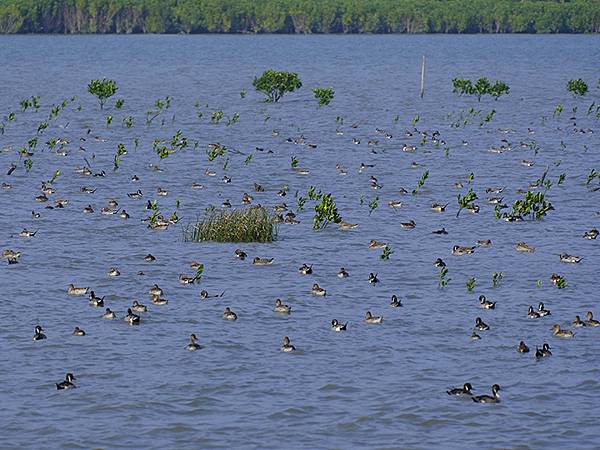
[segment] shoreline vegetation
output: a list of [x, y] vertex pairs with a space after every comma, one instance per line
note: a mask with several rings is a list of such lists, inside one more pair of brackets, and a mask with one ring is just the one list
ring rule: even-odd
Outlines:
[[184, 33], [277, 33], [286, 34], [335, 33], [600, 33], [600, 0], [349, 0], [0, 0], [0, 34], [35, 33], [77, 34]]

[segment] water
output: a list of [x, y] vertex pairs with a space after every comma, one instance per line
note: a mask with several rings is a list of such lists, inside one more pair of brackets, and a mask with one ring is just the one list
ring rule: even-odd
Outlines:
[[[569, 328], [573, 318], [597, 307], [597, 241], [582, 239], [583, 232], [597, 226], [598, 193], [587, 191], [585, 176], [600, 163], [597, 134], [573, 132], [571, 107], [578, 105], [576, 128], [597, 130], [598, 121], [585, 113], [597, 94], [600, 40], [595, 36], [6, 36], [0, 38], [2, 116], [17, 111], [0, 142], [14, 151], [0, 154], [1, 178], [13, 188], [0, 191], [2, 247], [22, 251], [19, 265], [2, 265], [0, 313], [1, 447], [102, 448], [549, 448], [598, 448], [597, 434], [600, 366], [597, 360], [599, 329], [577, 329], [575, 340], [560, 340], [550, 335], [553, 322]], [[238, 207], [244, 191], [264, 206], [284, 202], [292, 208], [311, 185], [333, 194], [344, 220], [361, 224], [356, 231], [311, 231], [311, 205], [298, 215], [299, 225], [281, 225], [276, 243], [244, 245], [182, 242], [182, 229], [211, 205], [229, 199]], [[505, 185], [505, 203], [518, 199], [517, 190], [540, 178], [547, 164], [553, 186], [546, 194], [556, 209], [540, 222], [508, 223], [496, 220], [484, 188]], [[267, 68], [298, 71], [305, 86], [276, 104], [263, 104], [251, 85], [252, 78]], [[120, 317], [135, 298], [150, 307], [138, 328], [101, 319], [102, 309], [89, 307], [85, 298], [65, 295], [68, 283], [92, 287]], [[503, 79], [511, 86], [510, 95], [497, 101], [461, 98], [450, 92], [452, 77]], [[77, 96], [39, 138], [31, 172], [27, 174], [17, 152], [34, 134], [52, 104]], [[105, 76], [117, 80], [124, 108], [100, 111], [94, 98], [85, 92], [88, 80]], [[470, 381], [478, 394], [488, 393], [493, 382], [501, 385], [501, 404], [487, 406], [447, 396], [444, 390]], [[144, 222], [146, 201], [153, 199], [170, 216], [178, 198], [180, 223], [164, 231], [151, 231]], [[451, 128], [446, 114], [470, 107], [498, 113], [490, 124]], [[152, 138], [169, 139], [178, 130], [200, 144], [160, 160], [152, 148]], [[472, 171], [481, 212], [456, 216], [456, 197]], [[68, 198], [66, 209], [47, 210], [33, 199], [57, 168], [62, 172], [49, 199]], [[450, 151], [403, 136], [419, 113], [418, 129], [439, 130]], [[514, 351], [521, 338], [532, 348], [550, 342], [554, 356], [541, 361]], [[331, 108], [318, 109], [310, 91], [317, 86], [333, 86], [337, 94]], [[215, 141], [232, 148], [226, 172], [221, 158], [209, 164], [204, 149]], [[585, 100], [574, 100], [565, 90], [566, 80], [581, 77], [591, 86]], [[490, 238], [494, 244], [466, 256], [452, 257], [451, 247]], [[144, 113], [169, 94], [173, 106], [147, 127]], [[205, 264], [201, 285], [181, 285], [178, 274], [193, 274], [192, 259]], [[98, 214], [111, 197], [132, 215], [128, 220]], [[447, 262], [451, 283], [441, 291], [432, 261], [439, 256]], [[232, 126], [208, 124], [211, 112], [240, 113], [240, 121]], [[387, 262], [367, 246], [371, 238], [389, 243], [394, 252]], [[527, 307], [543, 300], [552, 315], [538, 320], [526, 319]], [[19, 113], [18, 100], [40, 94], [42, 110]], [[44, 145], [51, 137], [68, 139], [66, 158], [55, 154]], [[78, 390], [58, 392], [54, 386], [69, 371], [75, 373]], [[153, 306], [146, 291], [158, 282], [170, 304]], [[492, 327], [476, 343], [469, 339], [477, 315]], [[428, 55], [425, 99], [418, 98], [421, 55]], [[279, 317], [271, 311], [276, 296], [294, 308], [290, 317]], [[401, 186], [411, 191], [425, 169], [430, 175], [418, 196], [398, 194]], [[84, 156], [104, 178], [85, 177], [73, 170], [85, 164]], [[183, 350], [192, 331], [205, 348], [193, 354]], [[584, 257], [580, 264], [561, 264], [556, 254], [563, 251]], [[282, 337], [288, 335], [298, 350], [294, 355], [278, 352]], [[128, 148], [118, 171], [111, 171], [118, 142]], [[556, 271], [568, 280], [568, 288], [558, 291], [548, 279]], [[366, 310], [385, 317], [383, 325], [367, 325], [362, 321]], [[499, 303], [494, 311], [476, 307], [480, 293]], [[499, 155], [486, 151], [506, 138], [514, 150]], [[311, 173], [303, 177], [289, 170], [292, 155]], [[333, 318], [349, 323], [346, 333], [333, 333], [328, 325]], [[327, 298], [312, 297], [309, 286], [315, 281], [328, 290]], [[35, 325], [42, 324], [49, 339], [36, 343], [31, 339]], [[533, 254], [516, 253], [515, 242], [523, 240], [537, 249]], [[272, 266], [252, 266], [249, 260], [255, 256], [276, 258]], [[226, 305], [239, 315], [235, 324], [220, 319]], [[318, 148], [284, 143], [302, 134]], [[445, 214], [431, 212], [431, 202], [450, 203]], [[313, 264], [314, 275], [302, 276], [296, 270], [303, 263]], [[389, 308], [389, 297], [395, 293], [403, 300], [404, 308]], [[519, 142], [535, 140], [540, 153], [519, 147]], [[493, 271], [505, 274], [498, 288], [490, 286]], [[239, 262], [232, 253], [241, 246], [250, 259]], [[21, 229], [39, 230], [34, 238], [18, 238]], [[337, 116], [344, 117], [343, 137], [335, 134]], [[560, 119], [551, 118], [556, 104], [566, 105]], [[383, 189], [371, 190], [368, 176], [375, 175]], [[224, 297], [201, 301], [201, 289]], [[87, 330], [84, 338], [70, 336], [75, 325]], [[334, 276], [342, 265], [351, 273], [347, 280]], [[400, 151], [403, 143], [419, 146], [415, 154]], [[377, 196], [381, 200], [370, 217], [367, 204]], [[136, 120], [131, 130], [120, 123], [129, 114]], [[139, 188], [145, 193], [140, 201], [125, 195]], [[388, 200], [403, 200], [402, 209], [388, 209]], [[411, 231], [398, 226], [412, 218], [418, 225]], [[375, 133], [376, 126], [394, 135], [390, 141]], [[464, 285], [469, 276], [478, 280], [472, 293]], [[368, 272], [378, 273], [380, 284], [367, 283]], [[275, 196], [284, 183], [290, 187], [285, 199]], [[117, 266], [122, 276], [108, 278], [108, 267]], [[337, 175], [336, 162], [348, 168], [348, 176]], [[264, 185], [266, 193], [252, 192], [253, 181]], [[431, 230], [444, 226], [450, 234], [433, 236]], [[98, 188], [94, 194], [80, 193], [81, 185]], [[10, 177], [5, 173], [12, 161], [19, 167]], [[360, 162], [376, 165], [359, 175]], [[169, 191], [168, 197], [156, 196], [157, 185]], [[158, 257], [152, 264], [142, 260], [148, 252]], [[216, 178], [203, 175], [206, 167], [217, 172]], [[195, 180], [206, 186], [201, 191], [190, 187]], [[522, 158], [536, 162], [532, 168], [520, 164]], [[107, 114], [114, 115], [112, 126], [104, 125]], [[31, 219], [31, 209], [42, 213], [39, 220]], [[379, 146], [367, 146], [367, 139], [379, 139]], [[233, 179], [228, 185], [220, 181], [225, 173]], [[565, 183], [557, 187], [560, 173], [566, 173]], [[81, 213], [91, 203], [95, 214]]]

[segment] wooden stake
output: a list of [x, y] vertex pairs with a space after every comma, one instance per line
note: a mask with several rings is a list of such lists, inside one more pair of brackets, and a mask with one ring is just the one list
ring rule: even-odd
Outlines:
[[421, 78], [420, 97], [423, 98], [424, 94], [424, 83], [425, 65], [425, 56], [423, 56], [422, 63]]

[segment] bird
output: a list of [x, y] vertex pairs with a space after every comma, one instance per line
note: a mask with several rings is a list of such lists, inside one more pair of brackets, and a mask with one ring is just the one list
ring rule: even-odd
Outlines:
[[325, 296], [327, 295], [327, 291], [319, 286], [317, 283], [313, 283], [311, 290], [312, 294], [316, 296]]
[[147, 312], [147, 307], [144, 305], [139, 303], [138, 300], [133, 300], [133, 302], [131, 308], [133, 311], [140, 312]]
[[139, 325], [140, 323], [140, 316], [133, 313], [131, 308], [127, 308], [127, 313], [124, 317], [124, 320], [131, 325]]
[[559, 324], [554, 324], [552, 328], [553, 335], [558, 337], [565, 338], [572, 338], [575, 336], [574, 335], [573, 331], [564, 329], [561, 329]]
[[84, 336], [86, 335], [85, 331], [77, 326], [76, 326], [72, 334], [74, 336]]
[[291, 307], [287, 305], [282, 303], [281, 299], [277, 298], [275, 300], [275, 306], [273, 310], [275, 312], [285, 314], [290, 314], [291, 312]]
[[341, 267], [337, 275], [339, 278], [346, 278], [350, 275], [349, 274], [344, 267]]
[[283, 340], [282, 345], [279, 349], [283, 352], [292, 352], [296, 350], [294, 346], [290, 343], [290, 340], [288, 336], [284, 336]]
[[346, 331], [347, 327], [347, 322], [343, 324], [339, 323], [337, 319], [333, 319], [331, 322], [331, 329], [334, 331], [338, 332], [342, 331]]
[[536, 347], [536, 351], [535, 355], [536, 359], [540, 359], [539, 358], [551, 356], [552, 354], [550, 350], [550, 346], [546, 343], [544, 343], [541, 349]]
[[480, 306], [485, 309], [495, 309], [496, 302], [494, 302], [487, 300], [485, 295], [480, 295], [479, 298]]
[[594, 319], [592, 311], [588, 311], [586, 314], [587, 319], [585, 322], [586, 326], [593, 327], [595, 327], [600, 326], [600, 321]]
[[76, 387], [73, 381], [75, 378], [72, 373], [67, 373], [65, 377], [65, 380], [59, 383], [56, 383], [56, 386], [57, 390], [71, 389]]
[[35, 327], [35, 333], [33, 337], [33, 339], [34, 341], [46, 339], [46, 335], [42, 333], [43, 330], [41, 326], [40, 327], [39, 325]]
[[247, 255], [244, 251], [240, 249], [236, 249], [234, 252], [235, 257], [236, 257], [241, 260], [244, 260], [247, 256]]
[[365, 314], [365, 322], [369, 324], [378, 324], [382, 323], [383, 319], [383, 317], [381, 316], [373, 316], [370, 311], [367, 311]]
[[489, 330], [489, 326], [483, 322], [481, 318], [479, 317], [477, 317], [475, 321], [475, 328], [481, 331]]
[[559, 256], [561, 262], [570, 263], [579, 263], [582, 259], [581, 257], [573, 255], [570, 255], [566, 253], [560, 253]]
[[312, 266], [308, 266], [305, 262], [298, 270], [300, 274], [304, 275], [308, 275], [313, 273]]
[[226, 307], [222, 316], [224, 320], [233, 321], [237, 320], [237, 316], [235, 312], [231, 311], [230, 307]]
[[527, 317], [531, 319], [535, 319], [540, 318], [540, 314], [538, 312], [534, 311], [533, 306], [530, 305], [528, 311]]
[[403, 305], [400, 299], [399, 300], [395, 294], [391, 295], [390, 306], [395, 308], [398, 307], [402, 307]]
[[274, 258], [264, 258], [256, 257], [252, 260], [252, 264], [257, 265], [269, 265], [273, 263]]
[[75, 287], [72, 283], [68, 285], [67, 294], [70, 295], [84, 295], [88, 293], [89, 288], [87, 287]]
[[498, 403], [500, 402], [500, 398], [498, 392], [500, 390], [500, 386], [498, 384], [494, 384], [492, 387], [492, 396], [486, 395], [474, 396], [473, 395], [472, 400], [477, 403]]
[[116, 314], [109, 308], [106, 308], [106, 310], [104, 314], [103, 313], [102, 318], [109, 319], [114, 319], [116, 318]]
[[452, 250], [452, 254], [456, 256], [460, 256], [473, 253], [475, 251], [475, 247], [468, 247], [455, 245]]
[[370, 273], [368, 277], [368, 282], [371, 284], [378, 283], [379, 281], [378, 277], [377, 279], [377, 274], [371, 273]]
[[195, 334], [192, 334], [191, 333], [189, 342], [186, 348], [189, 351], [193, 351], [203, 348], [197, 342], [197, 338]]
[[520, 353], [528, 353], [530, 350], [528, 346], [526, 345], [524, 341], [520, 341], [519, 346], [518, 344], [517, 351]]
[[574, 327], [583, 327], [587, 325], [580, 317], [581, 316], [577, 315], [575, 316], [575, 320], [570, 324]]
[[459, 396], [471, 396], [472, 394], [471, 389], [472, 391], [472, 385], [469, 383], [465, 383], [462, 387], [458, 387], [450, 388], [446, 391], [448, 395]]
[[539, 302], [538, 307], [538, 314], [542, 317], [549, 315], [551, 315], [551, 313], [550, 311], [545, 309], [545, 306], [543, 302]]

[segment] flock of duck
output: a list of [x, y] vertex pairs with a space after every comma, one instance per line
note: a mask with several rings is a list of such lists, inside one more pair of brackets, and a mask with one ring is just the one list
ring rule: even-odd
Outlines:
[[[72, 284], [67, 285], [66, 294], [70, 296], [87, 296], [88, 304], [93, 308], [104, 308], [101, 320], [122, 320], [132, 326], [141, 325], [145, 314], [150, 314], [149, 307], [134, 299], [124, 314], [113, 311], [105, 302], [105, 297], [99, 297], [91, 287]], [[447, 395], [467, 397], [478, 403], [498, 403], [500, 387], [497, 383], [491, 386], [491, 395], [473, 395], [472, 386], [468, 381], [461, 387], [448, 388]], [[297, 224], [296, 216], [286, 204], [276, 204], [274, 208], [275, 221], [289, 224]], [[474, 253], [478, 248], [492, 245], [491, 240], [478, 240], [474, 246], [454, 245], [451, 251], [452, 256], [460, 257]], [[125, 220], [132, 216], [124, 209], [120, 209], [118, 200], [110, 199], [100, 212], [105, 215], [116, 215]], [[599, 328], [600, 322], [595, 319], [592, 311], [586, 311], [584, 321], [578, 314], [570, 324], [574, 327]], [[536, 320], [552, 315], [542, 301], [536, 306], [530, 305], [527, 312], [522, 312], [529, 319]], [[167, 305], [168, 301], [159, 285], [155, 283], [148, 291], [150, 302], [156, 306]], [[43, 204], [48, 203], [58, 189], [46, 182], [42, 182], [40, 195], [34, 196], [34, 201]], [[405, 132], [406, 138], [416, 135], [444, 145], [439, 133], [414, 128]], [[471, 336], [473, 340], [481, 339], [480, 333], [488, 331], [491, 327], [480, 317], [475, 317]], [[572, 330], [563, 328], [556, 322], [552, 327], [552, 335], [557, 338], [572, 339], [576, 335]], [[272, 309], [275, 314], [292, 315], [293, 307], [276, 298]], [[542, 342], [533, 352], [536, 359], [547, 358], [552, 355], [549, 342]], [[384, 317], [366, 310], [363, 319], [364, 323], [371, 325], [380, 325], [384, 323]], [[69, 371], [62, 382], [55, 383], [58, 390], [75, 388], [75, 376]], [[2, 255], [9, 264], [17, 264], [21, 255], [20, 250], [4, 249]], [[109, 177], [105, 171], [94, 173], [89, 166], [75, 168], [82, 177]], [[329, 326], [333, 332], [348, 332], [348, 323], [331, 317]], [[186, 346], [181, 350], [196, 351], [203, 349], [196, 334], [192, 333]], [[283, 336], [279, 350], [285, 353], [293, 353], [296, 348], [289, 336]], [[560, 252], [559, 258], [562, 263], [579, 264], [583, 259], [578, 256]], [[485, 310], [494, 310], [497, 304], [481, 294], [478, 299], [479, 307]], [[327, 297], [327, 290], [314, 281], [311, 288], [312, 296]], [[222, 319], [228, 321], [238, 321], [238, 314], [227, 306], [222, 313]], [[156, 229], [164, 229], [178, 221], [163, 218], [150, 226]], [[41, 325], [35, 325], [33, 340], [40, 341], [48, 339]], [[535, 248], [524, 242], [516, 242], [516, 252], [533, 253]], [[251, 261], [253, 265], [271, 265], [275, 259], [256, 256]], [[66, 208], [69, 203], [66, 199], [57, 198], [46, 209]], [[17, 234], [21, 238], [36, 238], [38, 230], [23, 229]], [[387, 243], [372, 239], [367, 244], [370, 249], [387, 249]], [[304, 264], [297, 269], [301, 275], [310, 276], [313, 272], [313, 265]], [[184, 284], [195, 284], [199, 278], [180, 274], [178, 280]], [[522, 339], [515, 347], [518, 353], [530, 353], [530, 347]], [[394, 308], [404, 307], [402, 300], [393, 294], [388, 305]], [[432, 203], [431, 210], [438, 213], [445, 212], [448, 203]], [[338, 224], [341, 230], [354, 230], [360, 225], [342, 221]], [[75, 326], [71, 335], [83, 338], [87, 335], [83, 327]], [[306, 143], [304, 137], [286, 139], [287, 142], [299, 145], [315, 145]], [[594, 228], [585, 232], [583, 237], [592, 240], [598, 236], [598, 231]], [[243, 249], [236, 249], [233, 256], [241, 260], [247, 259], [248, 255]], [[110, 267], [106, 273], [108, 277], [120, 277], [120, 272], [117, 267]], [[144, 193], [139, 189], [126, 195], [132, 199], [143, 199]], [[244, 191], [241, 204], [252, 205], [253, 197]], [[372, 189], [381, 189], [381, 183], [372, 175], [369, 181]], [[393, 209], [402, 208], [402, 201], [390, 200], [386, 206]], [[365, 278], [372, 284], [380, 282], [377, 274], [372, 272]], [[349, 278], [349, 271], [342, 266], [337, 274], [338, 278]], [[404, 144], [399, 150], [412, 153], [417, 150], [416, 146]], [[413, 229], [416, 225], [414, 220], [400, 223], [402, 228]], [[199, 293], [202, 299], [222, 296], [223, 294], [210, 295], [205, 289]], [[96, 189], [81, 185], [80, 192], [93, 195]], [[376, 154], [378, 139], [370, 139], [367, 144]], [[339, 163], [335, 168], [342, 177], [349, 172]], [[95, 214], [94, 208], [91, 204], [82, 209], [84, 214]], [[435, 267], [442, 268], [447, 266], [441, 257], [434, 261]], [[502, 203], [502, 197], [490, 197], [487, 201], [491, 204]], [[560, 283], [562, 276], [553, 273], [550, 280], [555, 284]], [[488, 193], [501, 194], [504, 188], [487, 188]], [[383, 134], [386, 139], [391, 139], [393, 135], [376, 128], [376, 134]], [[145, 262], [152, 262], [157, 259], [151, 254], [144, 256]], [[169, 192], [158, 187], [157, 195], [166, 196]], [[431, 231], [435, 234], [447, 234], [446, 228]], [[300, 175], [309, 173], [308, 169], [293, 169]], [[40, 219], [41, 212], [32, 211], [32, 219]], [[367, 170], [373, 165], [361, 164], [359, 172]], [[10, 164], [7, 177], [15, 171], [16, 165]], [[226, 209], [233, 205], [227, 200], [221, 206]], [[352, 144], [361, 145], [360, 139], [352, 138]], [[85, 138], [81, 137], [80, 148], [84, 151]], [[254, 191], [261, 192], [262, 187], [254, 183]], [[8, 190], [12, 187], [9, 183], [3, 183], [3, 188]], [[140, 178], [133, 174], [131, 181], [136, 183]], [[12, 147], [4, 147], [3, 152], [12, 152]], [[191, 268], [198, 268], [200, 263], [192, 262]], [[227, 183], [232, 180], [225, 176], [222, 182]], [[336, 133], [343, 136], [343, 131], [338, 128]], [[60, 149], [70, 143], [66, 139]], [[278, 196], [284, 196], [286, 192], [278, 191]], [[216, 174], [207, 170], [207, 177]], [[472, 208], [471, 212], [478, 213], [478, 208]], [[280, 214], [286, 211], [287, 215], [283, 218]], [[278, 136], [279, 132], [273, 131], [273, 136]], [[409, 192], [402, 188], [400, 194]], [[153, 205], [148, 201], [148, 210]], [[502, 147], [505, 152], [511, 149]]]

